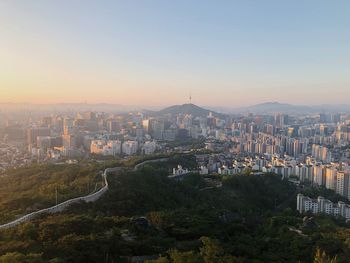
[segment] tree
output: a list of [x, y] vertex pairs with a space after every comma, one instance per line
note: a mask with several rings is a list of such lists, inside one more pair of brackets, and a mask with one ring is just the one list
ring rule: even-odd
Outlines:
[[15, 252], [11, 253], [7, 253], [4, 255], [0, 257], [0, 263], [20, 263], [24, 262], [25, 259], [25, 255], [21, 253]]
[[200, 256], [192, 251], [184, 252], [180, 252], [177, 250], [171, 250], [169, 254], [170, 254], [171, 262], [178, 263], [198, 263], [202, 262]]
[[151, 224], [155, 225], [159, 227], [161, 227], [163, 226], [165, 222], [164, 221], [164, 213], [162, 212], [152, 211], [154, 212], [150, 212], [147, 216], [147, 217], [151, 223]]
[[328, 256], [326, 254], [323, 250], [323, 252], [318, 248], [317, 247], [314, 259], [314, 261], [312, 262], [317, 263], [337, 263], [337, 257], [331, 258]]
[[240, 260], [235, 257], [228, 254], [225, 254], [225, 251], [217, 240], [214, 240], [207, 237], [202, 237], [201, 240], [203, 244], [203, 245], [200, 249], [200, 254], [202, 257], [204, 262], [207, 263], [217, 262], [224, 263], [231, 263], [240, 262]]
[[31, 253], [27, 255], [21, 253], [15, 252], [10, 252], [12, 253], [7, 253], [4, 255], [0, 257], [0, 263], [43, 263], [42, 254]]
[[146, 260], [145, 263], [170, 263], [169, 259], [168, 258], [164, 256], [165, 257], [159, 257], [158, 259], [152, 260]]

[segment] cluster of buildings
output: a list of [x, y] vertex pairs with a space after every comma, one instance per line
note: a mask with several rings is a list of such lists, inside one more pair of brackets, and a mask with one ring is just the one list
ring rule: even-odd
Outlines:
[[320, 196], [316, 199], [313, 199], [309, 197], [305, 196], [301, 194], [297, 194], [297, 211], [300, 213], [309, 213], [307, 212], [314, 214], [325, 214], [337, 217], [342, 217], [346, 219], [346, 221], [350, 221], [350, 206], [340, 201], [338, 203], [334, 203]]
[[120, 155], [122, 151], [121, 150], [122, 145], [121, 141], [117, 140], [92, 140], [91, 142], [90, 151], [91, 153], [96, 154], [100, 154], [106, 156], [111, 155], [113, 156]]
[[173, 171], [171, 175], [169, 175], [169, 178], [181, 178], [191, 172], [186, 168], [185, 170], [181, 165], [178, 165], [177, 168], [173, 168]]
[[321, 161], [325, 163], [330, 163], [332, 159], [331, 154], [331, 153], [326, 146], [319, 145], [317, 144], [313, 144], [312, 146], [312, 150], [311, 155], [317, 160]]
[[153, 153], [156, 151], [158, 144], [154, 141], [145, 141], [139, 148], [139, 142], [130, 140], [122, 142], [119, 140], [105, 140], [102, 139], [98, 140], [91, 140], [90, 152], [93, 154], [98, 154], [106, 156], [115, 156], [123, 154], [128, 156], [138, 154], [143, 154], [148, 155]]
[[266, 154], [262, 156], [242, 156], [230, 153], [231, 154], [210, 154], [197, 156], [197, 161], [200, 168], [199, 172], [202, 174], [215, 173], [223, 175], [234, 175], [253, 172], [256, 173], [274, 173], [280, 175], [284, 178], [300, 183], [309, 183], [318, 187], [323, 186], [334, 191], [350, 200], [350, 167], [349, 163], [329, 163], [325, 164], [318, 162], [313, 158], [309, 157], [304, 162], [300, 162], [296, 159], [292, 157], [281, 157]]
[[[164, 146], [167, 142], [180, 141], [187, 139], [210, 138], [214, 138], [218, 131], [225, 128], [225, 121], [209, 113], [208, 116], [194, 116], [186, 113], [158, 115], [156, 116], [135, 112], [124, 114], [119, 114], [88, 112], [83, 113], [65, 114], [54, 115], [40, 118], [36, 121], [32, 120], [26, 125], [20, 126], [30, 126], [25, 129], [25, 135], [18, 131], [18, 136], [25, 137], [28, 150], [33, 157], [39, 160], [56, 159], [63, 157], [84, 157], [94, 154], [108, 156], [124, 155], [151, 154], [157, 151], [165, 151]], [[11, 129], [7, 126], [7, 130]]]
[[305, 163], [296, 163], [295, 160], [291, 160], [287, 161], [282, 159], [275, 158], [272, 164], [272, 167], [266, 169], [262, 169], [263, 172], [267, 171], [282, 175], [282, 177], [286, 178], [295, 177], [298, 181], [303, 183], [308, 182], [315, 186], [322, 186], [326, 188], [334, 191], [338, 194], [350, 200], [350, 167], [348, 163], [329, 163], [325, 164], [317, 162], [311, 158], [308, 158]]
[[161, 151], [173, 151], [177, 149], [167, 149], [169, 142], [179, 142], [191, 139], [200, 139], [205, 141], [205, 149], [212, 151], [242, 155], [266, 155], [277, 156], [283, 159], [294, 158], [297, 163], [291, 172], [288, 166], [284, 166], [285, 173], [307, 174], [302, 176], [309, 177], [306, 159], [311, 156], [318, 162], [324, 165], [332, 163], [346, 162], [350, 160], [350, 115], [344, 114], [327, 114], [323, 113], [310, 115], [264, 114], [249, 114], [227, 115], [204, 111], [192, 104], [184, 104], [180, 111], [165, 110], [157, 113], [147, 112], [134, 112], [119, 114], [100, 112], [70, 112], [54, 113], [49, 116], [22, 115], [0, 120], [0, 136], [6, 135], [8, 140], [25, 142], [28, 152], [34, 159], [42, 161], [53, 159], [81, 157], [87, 157], [91, 154], [110, 156], [123, 155], [150, 154]]
[[350, 142], [350, 122], [348, 116], [339, 114], [327, 116], [326, 120], [333, 121], [329, 123], [322, 123], [324, 113], [320, 114], [318, 118], [314, 118], [309, 116], [296, 116], [292, 117], [285, 115], [277, 115], [273, 118], [272, 116], [252, 116], [251, 118], [237, 119], [232, 123], [231, 130], [231, 134], [226, 132], [226, 136], [220, 136], [225, 140], [231, 140], [234, 144], [231, 150], [237, 153], [272, 154], [281, 155], [287, 155], [302, 160], [311, 155], [319, 161], [326, 163], [333, 161], [343, 161], [349, 157], [343, 150]]
[[281, 155], [286, 154], [290, 156], [297, 157], [304, 155], [307, 155], [308, 151], [309, 141], [307, 138], [295, 138], [283, 135], [275, 136], [261, 132], [256, 133], [239, 133], [239, 135], [231, 137], [231, 140], [237, 144], [234, 148], [234, 151], [238, 153], [245, 152], [253, 153], [258, 154], [279, 154]]
[[158, 148], [158, 144], [151, 136], [146, 133], [142, 126], [142, 114], [138, 113], [119, 115], [114, 115], [103, 113], [86, 112], [77, 114], [75, 117], [59, 116], [47, 117], [36, 123], [27, 129], [27, 143], [29, 151], [32, 155], [40, 159], [58, 159], [61, 157], [83, 157], [91, 154], [107, 156], [129, 155], [142, 154], [153, 154]]
[[24, 166], [31, 163], [31, 157], [26, 150], [21, 147], [18, 145], [10, 143], [0, 142], [0, 174], [6, 170], [7, 169], [13, 167], [19, 167]]

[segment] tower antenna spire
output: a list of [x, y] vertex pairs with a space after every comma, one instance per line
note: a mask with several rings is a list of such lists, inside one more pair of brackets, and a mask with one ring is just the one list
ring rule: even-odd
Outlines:
[[192, 104], [192, 97], [190, 93], [189, 100], [190, 104]]

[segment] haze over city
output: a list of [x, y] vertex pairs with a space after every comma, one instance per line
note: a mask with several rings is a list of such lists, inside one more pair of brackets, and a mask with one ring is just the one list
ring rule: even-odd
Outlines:
[[173, 1], [143, 0], [0, 0], [0, 263], [85, 263], [89, 262], [120, 263], [252, 263], [278, 262], [323, 263], [350, 263], [350, 0], [300, 0], [179, 0]]
[[0, 1], [1, 40], [0, 45], [0, 102], [23, 103], [113, 103], [126, 105], [161, 106], [186, 103], [191, 93], [193, 102], [200, 105], [234, 107], [245, 106], [270, 101], [308, 105], [348, 103], [350, 93], [349, 82], [350, 64], [350, 26], [350, 1], [241, 1], [131, 1], [15, 1]]

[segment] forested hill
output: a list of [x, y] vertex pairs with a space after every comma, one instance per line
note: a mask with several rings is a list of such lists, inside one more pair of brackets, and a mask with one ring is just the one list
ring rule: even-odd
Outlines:
[[101, 188], [102, 184], [98, 166], [88, 165], [81, 166], [64, 164], [60, 165], [44, 164], [46, 165], [35, 165], [28, 167], [8, 170], [5, 176], [0, 177], [0, 224], [6, 223], [25, 214], [45, 208], [56, 204], [56, 195], [58, 202], [62, 202], [68, 199], [88, 194], [97, 189]]
[[171, 159], [166, 163], [151, 164], [138, 171], [129, 171], [108, 177], [110, 189], [100, 200], [92, 204], [78, 204], [61, 214], [46, 216], [12, 229], [0, 232], [0, 262], [41, 262], [129, 262], [137, 256], [152, 262], [313, 262], [315, 258], [325, 260], [337, 256], [337, 262], [346, 262], [350, 255], [350, 231], [345, 222], [328, 217], [300, 216], [295, 210], [296, 188], [276, 175], [254, 176], [243, 175], [231, 177], [209, 176], [205, 177], [195, 174], [190, 174], [181, 181], [168, 179], [169, 169], [176, 163], [182, 163], [187, 166], [193, 165], [193, 159], [188, 157]]
[[184, 114], [190, 114], [196, 117], [207, 117], [210, 113], [214, 116], [220, 117], [223, 118], [225, 117], [225, 114], [218, 113], [198, 106], [190, 103], [190, 104], [177, 105], [171, 106], [154, 113], [156, 115], [162, 115], [169, 114], [173, 115]]

